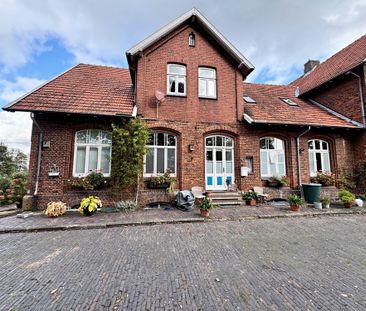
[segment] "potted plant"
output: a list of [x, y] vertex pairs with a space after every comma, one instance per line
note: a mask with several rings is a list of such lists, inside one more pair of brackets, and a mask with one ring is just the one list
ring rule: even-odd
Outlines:
[[204, 197], [200, 202], [200, 203], [198, 206], [199, 210], [200, 208], [200, 213], [202, 217], [209, 217], [209, 211], [217, 206], [216, 204], [212, 203], [212, 199], [208, 197]]
[[175, 178], [171, 176], [171, 172], [168, 168], [163, 175], [155, 176], [151, 177], [151, 178], [148, 185], [150, 189], [167, 189], [170, 185], [172, 182], [176, 182], [176, 180]]
[[294, 194], [295, 195], [289, 195], [288, 197], [288, 201], [290, 205], [291, 210], [296, 212], [300, 210], [300, 207], [304, 204], [304, 200], [300, 197], [299, 196]]
[[339, 192], [339, 197], [344, 204], [345, 208], [351, 208], [356, 198], [354, 194], [347, 190], [344, 189]]
[[78, 210], [80, 213], [86, 216], [90, 216], [94, 214], [97, 210], [97, 208], [101, 208], [102, 207], [102, 203], [98, 196], [90, 196], [87, 198], [85, 198], [81, 201], [80, 206]]
[[327, 172], [319, 172], [321, 171], [317, 172], [316, 176], [315, 176], [310, 179], [312, 183], [315, 183], [320, 184], [323, 186], [333, 186], [335, 182], [335, 179], [334, 174]]
[[284, 187], [289, 185], [289, 182], [287, 177], [285, 176], [273, 175], [268, 181], [268, 186], [271, 187]]
[[321, 204], [322, 202], [323, 208], [328, 209], [330, 206], [331, 201], [330, 197], [326, 196], [325, 197], [321, 197], [320, 200]]
[[66, 204], [60, 201], [56, 202], [51, 202], [47, 204], [47, 208], [45, 212], [43, 213], [49, 217], [55, 217], [62, 216], [66, 211]]
[[243, 199], [246, 203], [246, 205], [255, 206], [257, 202], [258, 197], [257, 193], [251, 190], [248, 190], [250, 191], [244, 193], [242, 197]]

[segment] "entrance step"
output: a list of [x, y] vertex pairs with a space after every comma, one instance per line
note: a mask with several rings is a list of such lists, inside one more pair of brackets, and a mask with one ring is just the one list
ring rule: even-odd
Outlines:
[[226, 205], [224, 206], [233, 205], [240, 205], [242, 202], [242, 196], [241, 194], [237, 192], [221, 191], [219, 192], [211, 192], [210, 195], [211, 200], [212, 198], [213, 203], [217, 204], [221, 206]]
[[237, 206], [241, 205], [243, 202], [239, 200], [213, 200], [213, 204], [214, 203], [220, 206], [220, 207]]

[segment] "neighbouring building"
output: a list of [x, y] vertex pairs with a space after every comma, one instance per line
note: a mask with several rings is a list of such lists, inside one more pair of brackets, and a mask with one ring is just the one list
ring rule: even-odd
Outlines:
[[[69, 189], [67, 185], [70, 179], [84, 176], [93, 170], [101, 170], [105, 176], [110, 176], [111, 123], [121, 119], [139, 116], [145, 120], [152, 132], [143, 170], [145, 180], [169, 169], [177, 179], [178, 188], [183, 189], [199, 186], [211, 191], [225, 191], [228, 184], [235, 182], [239, 190], [247, 190], [255, 186], [264, 186], [272, 175], [288, 176], [291, 188], [296, 188], [319, 171], [331, 172], [337, 175], [346, 170], [352, 169], [356, 162], [365, 159], [365, 85], [366, 35], [322, 63], [312, 60], [305, 64], [305, 74], [288, 85], [267, 85], [244, 82], [254, 67], [198, 10], [192, 9], [127, 51], [128, 69], [79, 64], [5, 107], [6, 111], [28, 111], [32, 113], [33, 122], [30, 167], [30, 190], [37, 195], [39, 208], [44, 208], [47, 202], [60, 199], [72, 205], [77, 203], [83, 194]], [[142, 187], [139, 195], [141, 205], [158, 200], [164, 193]]]

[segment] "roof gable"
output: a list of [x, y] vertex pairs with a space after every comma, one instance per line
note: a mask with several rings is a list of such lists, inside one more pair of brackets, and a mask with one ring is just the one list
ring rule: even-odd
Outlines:
[[300, 95], [304, 94], [341, 75], [351, 70], [365, 62], [366, 62], [366, 34], [332, 56], [328, 59], [316, 67], [310, 72], [290, 83], [290, 85], [298, 86]]
[[174, 20], [151, 35], [134, 46], [126, 52], [127, 59], [130, 65], [136, 60], [139, 54], [175, 30], [186, 22], [190, 22], [198, 25], [221, 47], [238, 63], [238, 69], [242, 72], [243, 76], [247, 76], [250, 72], [254, 70], [254, 66], [219, 32], [196, 8], [194, 8]]

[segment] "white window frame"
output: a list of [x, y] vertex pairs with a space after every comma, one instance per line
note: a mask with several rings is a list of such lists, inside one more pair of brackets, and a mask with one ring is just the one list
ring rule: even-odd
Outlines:
[[[270, 139], [274, 139], [274, 144], [275, 148], [273, 149], [269, 149], [268, 147], [265, 149], [260, 148], [260, 170], [261, 178], [270, 178], [276, 175], [282, 176], [286, 176], [286, 159], [285, 144], [284, 140], [274, 137], [262, 137], [260, 140], [260, 146], [262, 140], [266, 140], [266, 146], [268, 145], [267, 140]], [[279, 154], [283, 154], [284, 163], [283, 161], [284, 172], [280, 174], [279, 171], [279, 162], [277, 161], [276, 164], [276, 172], [275, 174], [271, 174], [270, 169], [270, 153], [271, 151], [276, 153], [277, 160], [278, 158], [279, 158]], [[262, 172], [262, 162], [264, 157], [267, 165], [267, 172]], [[277, 140], [282, 142], [282, 148], [278, 148]], [[266, 155], [265, 156], [262, 157], [262, 155]]]
[[[199, 98], [203, 98], [216, 99], [217, 97], [217, 78], [216, 69], [214, 68], [200, 66], [198, 69], [198, 94]], [[207, 70], [214, 72], [214, 78], [209, 78], [201, 76], [200, 70], [202, 70], [200, 69]], [[208, 85], [209, 80], [214, 82], [214, 95], [210, 96], [211, 95], [207, 95]], [[204, 94], [200, 93], [200, 85], [201, 83], [205, 83], [206, 85], [206, 94]]]
[[[175, 158], [174, 169], [174, 173], [169, 174], [171, 175], [169, 176], [176, 177], [177, 171], [177, 141], [178, 143], [177, 137], [175, 134], [164, 132], [154, 132], [153, 135], [153, 145], [147, 145], [148, 150], [149, 149], [153, 149], [154, 154], [153, 155], [154, 162], [153, 165], [153, 172], [151, 173], [146, 173], [146, 154], [144, 157], [144, 177], [149, 177], [163, 175], [164, 173], [168, 168], [168, 149], [173, 149], [175, 150], [174, 154]], [[167, 135], [171, 135], [175, 137], [175, 146], [157, 145], [157, 134], [160, 134], [164, 134], [164, 144], [167, 140]], [[157, 173], [157, 150], [159, 149], [164, 149], [164, 172], [162, 173]]]
[[[167, 64], [167, 93], [168, 95], [179, 96], [186, 96], [187, 90], [187, 85], [186, 78], [187, 70], [185, 65], [173, 63], [169, 63], [171, 64]], [[174, 67], [172, 66], [180, 67], [184, 69], [184, 74], [182, 74], [170, 73], [170, 67]], [[175, 92], [171, 92], [170, 89], [170, 85], [169, 81], [172, 76], [175, 79], [176, 83], [176, 88]], [[179, 92], [178, 89], [178, 84], [180, 79], [183, 79], [184, 83], [184, 93]]]
[[[309, 164], [309, 168], [310, 176], [313, 177], [317, 175], [318, 169], [317, 171], [316, 155], [317, 153], [321, 154], [320, 159], [321, 157], [321, 164], [322, 170], [320, 170], [324, 173], [331, 173], [331, 167], [329, 149], [330, 146], [328, 142], [324, 140], [320, 139], [313, 139], [308, 141]], [[327, 159], [329, 166], [329, 171], [325, 171], [324, 168], [324, 157], [327, 157]], [[320, 148], [316, 150], [315, 143], [317, 141], [319, 141]], [[309, 145], [312, 141], [313, 145], [313, 148], [311, 149], [310, 150]], [[323, 149], [323, 143], [327, 144], [327, 149]], [[313, 167], [311, 167], [311, 163], [310, 158], [313, 157]]]
[[[81, 132], [86, 131], [86, 135], [87, 139], [91, 136], [90, 135], [91, 130], [96, 130], [94, 129], [90, 129], [86, 130], [81, 130], [76, 132], [75, 135], [74, 152], [73, 173], [73, 177], [84, 177], [88, 175], [91, 171], [88, 167], [89, 165], [89, 154], [90, 148], [97, 148], [98, 150], [97, 168], [96, 172], [101, 170], [101, 160], [102, 148], [108, 147], [110, 148], [110, 152], [109, 157], [110, 157], [109, 166], [109, 173], [103, 173], [104, 178], [105, 177], [110, 177], [111, 175], [111, 162], [112, 146], [112, 142], [111, 144], [99, 143], [78, 143], [77, 140], [77, 134]], [[76, 173], [77, 153], [78, 146], [79, 147], [84, 147], [86, 148], [84, 168], [84, 173]], [[100, 132], [108, 133], [112, 134], [110, 132], [101, 130], [97, 130]]]

